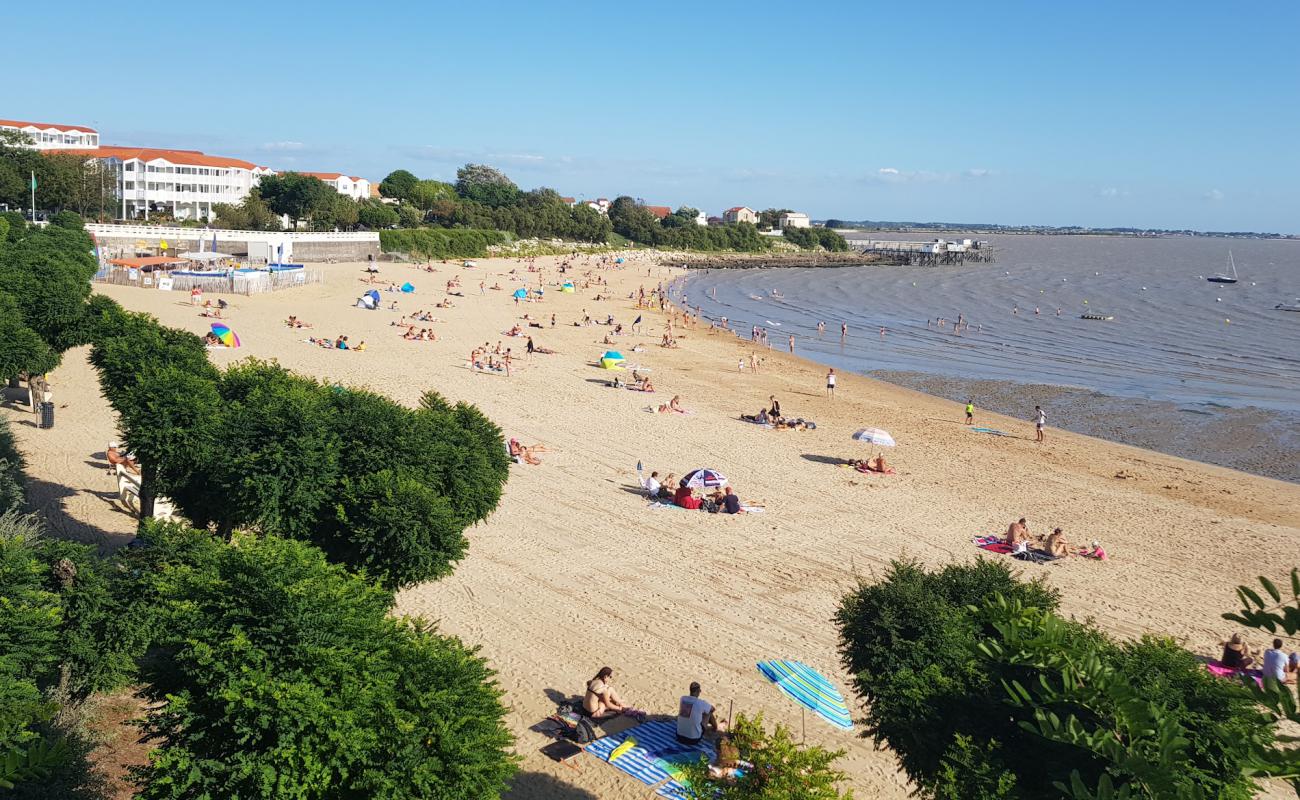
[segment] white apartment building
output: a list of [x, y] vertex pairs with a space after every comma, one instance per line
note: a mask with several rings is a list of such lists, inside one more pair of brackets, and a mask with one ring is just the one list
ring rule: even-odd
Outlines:
[[800, 212], [789, 212], [781, 215], [778, 220], [778, 227], [783, 230], [787, 228], [806, 228], [811, 227], [811, 222], [808, 215]]
[[191, 219], [212, 220], [213, 206], [218, 203], [239, 204], [264, 175], [276, 174], [271, 169], [238, 159], [207, 155], [198, 151], [111, 146], [91, 149], [75, 149], [66, 151], [105, 161], [117, 172], [122, 219], [148, 219], [151, 213], [167, 212], [176, 220]]
[[39, 150], [74, 149], [91, 149], [99, 147], [99, 133], [90, 127], [0, 119], [0, 130], [11, 130], [26, 134], [31, 138], [33, 147]]
[[355, 176], [350, 176], [339, 173], [313, 172], [300, 172], [300, 174], [317, 178], [333, 187], [337, 192], [358, 201], [365, 200], [372, 197], [371, 183], [366, 179]]

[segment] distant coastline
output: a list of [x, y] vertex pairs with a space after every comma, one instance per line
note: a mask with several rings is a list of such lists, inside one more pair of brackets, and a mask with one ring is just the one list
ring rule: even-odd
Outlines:
[[1014, 225], [976, 224], [865, 221], [850, 221], [833, 218], [815, 221], [842, 234], [891, 233], [1005, 235], [1117, 236], [1148, 238], [1178, 237], [1300, 240], [1300, 234], [1292, 234], [1261, 232], [1244, 232], [1150, 229], [1122, 227], [1108, 228], [1093, 228], [1074, 226]]

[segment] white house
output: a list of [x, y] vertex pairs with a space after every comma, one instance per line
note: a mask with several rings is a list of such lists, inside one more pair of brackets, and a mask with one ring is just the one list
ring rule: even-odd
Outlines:
[[588, 201], [584, 201], [584, 204], [594, 209], [603, 215], [607, 215], [612, 204], [607, 198], [599, 198], [596, 200]]
[[796, 212], [788, 212], [782, 214], [778, 220], [778, 227], [783, 230], [786, 228], [806, 228], [811, 227], [811, 221], [807, 214]]
[[723, 212], [723, 222], [730, 223], [747, 222], [756, 224], [758, 220], [757, 212], [747, 207], [733, 207]]
[[26, 134], [31, 138], [33, 147], [40, 150], [91, 149], [99, 147], [99, 134], [95, 129], [81, 126], [0, 119], [0, 130], [11, 130]]
[[238, 159], [207, 155], [198, 151], [109, 146], [90, 149], [70, 149], [61, 151], [102, 160], [117, 172], [122, 219], [149, 218], [149, 213], [168, 212], [177, 220], [189, 219], [212, 220], [213, 206], [218, 203], [237, 204], [243, 200], [264, 175], [276, 174], [271, 169]]
[[708, 215], [703, 211], [698, 211], [695, 220], [696, 224], [702, 226], [708, 226]]
[[358, 201], [368, 199], [372, 196], [371, 183], [366, 179], [355, 176], [350, 176], [339, 173], [313, 172], [301, 172], [300, 174], [317, 178], [333, 187], [337, 192]]

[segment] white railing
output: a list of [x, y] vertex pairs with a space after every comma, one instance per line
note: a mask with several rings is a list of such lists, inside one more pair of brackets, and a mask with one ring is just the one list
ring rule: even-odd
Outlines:
[[84, 228], [96, 238], [145, 239], [201, 239], [210, 241], [215, 233], [218, 240], [252, 241], [278, 243], [286, 241], [303, 242], [379, 242], [378, 232], [333, 232], [251, 231], [174, 226], [144, 225], [128, 225], [89, 223]]

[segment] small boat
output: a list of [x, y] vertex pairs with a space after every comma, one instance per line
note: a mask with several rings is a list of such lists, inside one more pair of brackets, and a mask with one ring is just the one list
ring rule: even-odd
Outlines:
[[772, 298], [780, 300], [780, 299], [784, 299], [784, 295], [777, 290], [774, 289], [769, 291]]
[[1229, 251], [1229, 263], [1232, 275], [1224, 273], [1217, 273], [1205, 279], [1209, 282], [1227, 284], [1234, 284], [1238, 282], [1238, 277], [1231, 251]]
[[1290, 304], [1280, 303], [1275, 306], [1275, 310], [1289, 311], [1294, 312], [1300, 312], [1300, 302]]
[[1089, 320], [1110, 321], [1114, 319], [1114, 315], [1107, 315], [1096, 313], [1085, 313], [1080, 315], [1081, 319]]

